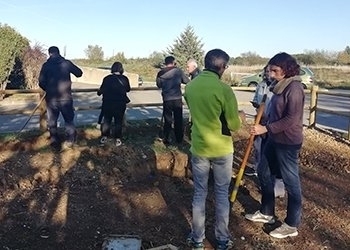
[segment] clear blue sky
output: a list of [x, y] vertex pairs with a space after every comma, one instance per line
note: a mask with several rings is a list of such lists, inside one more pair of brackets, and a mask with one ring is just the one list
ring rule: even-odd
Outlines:
[[183, 32], [187, 25], [191, 25], [204, 46], [205, 51], [215, 48], [220, 48], [224, 50], [232, 57], [236, 57], [243, 53], [250, 51], [265, 57], [271, 57], [275, 54], [282, 51], [293, 54], [302, 53], [306, 50], [323, 50], [331, 52], [344, 50], [346, 46], [350, 45], [350, 18], [349, 14], [350, 6], [350, 0], [334, 0], [330, 1], [312, 0], [277, 1], [269, 0], [246, 0], [242, 1], [226, 0], [211, 1], [207, 0], [198, 1], [190, 0], [167, 1], [163, 0], [63, 0], [0, 0], [0, 23], [9, 25], [30, 40], [32, 44], [37, 42], [47, 48], [52, 45], [56, 45], [63, 51], [66, 45], [66, 58], [85, 58], [84, 50], [90, 45], [97, 45], [102, 47], [106, 58], [123, 51], [127, 58], [134, 57], [147, 57], [154, 51], [163, 51], [174, 43], [175, 39]]

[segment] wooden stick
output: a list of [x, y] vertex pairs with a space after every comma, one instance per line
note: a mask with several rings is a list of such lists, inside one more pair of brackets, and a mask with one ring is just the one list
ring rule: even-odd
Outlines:
[[[250, 155], [254, 140], [255, 135], [251, 134], [249, 138], [249, 139], [246, 151], [241, 164], [240, 169], [236, 178], [235, 184], [233, 190], [231, 194], [230, 201], [233, 203], [235, 201], [238, 191], [243, 175], [249, 156]], [[254, 125], [258, 125], [264, 112], [265, 108], [265, 103], [267, 95], [265, 94], [263, 97], [262, 102], [260, 103]]]

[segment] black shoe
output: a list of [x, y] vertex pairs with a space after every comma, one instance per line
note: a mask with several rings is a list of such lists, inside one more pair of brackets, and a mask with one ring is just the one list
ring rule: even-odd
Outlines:
[[257, 173], [255, 169], [253, 168], [249, 168], [251, 167], [247, 168], [246, 169], [244, 174], [247, 176], [257, 176]]
[[55, 150], [58, 151], [62, 150], [61, 149], [61, 143], [57, 142], [58, 141], [54, 141], [50, 143], [50, 147]]

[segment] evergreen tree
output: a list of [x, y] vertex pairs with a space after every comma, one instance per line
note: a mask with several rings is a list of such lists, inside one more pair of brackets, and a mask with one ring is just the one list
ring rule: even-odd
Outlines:
[[187, 62], [190, 59], [195, 59], [200, 67], [204, 65], [204, 50], [202, 49], [204, 44], [200, 42], [202, 41], [196, 35], [192, 26], [188, 25], [185, 29], [175, 41], [173, 45], [167, 48], [167, 53], [174, 56], [176, 58], [177, 64], [180, 68], [186, 68]]
[[[23, 55], [26, 50], [29, 46], [29, 40], [24, 37], [13, 28], [7, 25], [2, 25], [0, 22], [0, 89], [7, 89], [7, 84], [10, 79], [11, 74], [17, 74], [21, 67], [14, 67], [17, 66], [21, 66]], [[24, 83], [24, 77], [22, 73], [21, 83], [15, 83], [19, 85]], [[1, 94], [0, 99], [4, 96]]]

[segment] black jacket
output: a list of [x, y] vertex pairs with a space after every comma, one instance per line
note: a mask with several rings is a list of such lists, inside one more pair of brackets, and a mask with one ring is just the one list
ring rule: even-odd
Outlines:
[[71, 90], [71, 83], [72, 85], [70, 74], [72, 73], [77, 77], [81, 77], [83, 73], [82, 70], [72, 63], [71, 61], [67, 60], [61, 56], [53, 57], [51, 56], [43, 65], [40, 72], [39, 79], [39, 85], [46, 93], [46, 99], [48, 100], [52, 99], [63, 100], [68, 100], [72, 99]]
[[103, 94], [103, 104], [120, 103], [125, 104], [129, 102], [130, 101], [126, 93], [130, 91], [130, 85], [129, 80], [126, 76], [112, 73], [104, 78], [100, 88], [97, 93], [99, 95]]
[[199, 75], [201, 71], [200, 72], [199, 68], [196, 68], [194, 71], [189, 74], [190, 75], [190, 79], [192, 80], [197, 76]]
[[181, 84], [181, 83], [185, 84], [189, 82], [190, 81], [189, 79], [182, 70], [176, 67], [167, 67], [159, 71], [157, 75], [156, 82], [157, 87], [162, 89], [162, 93], [163, 101], [175, 100], [182, 99]]

